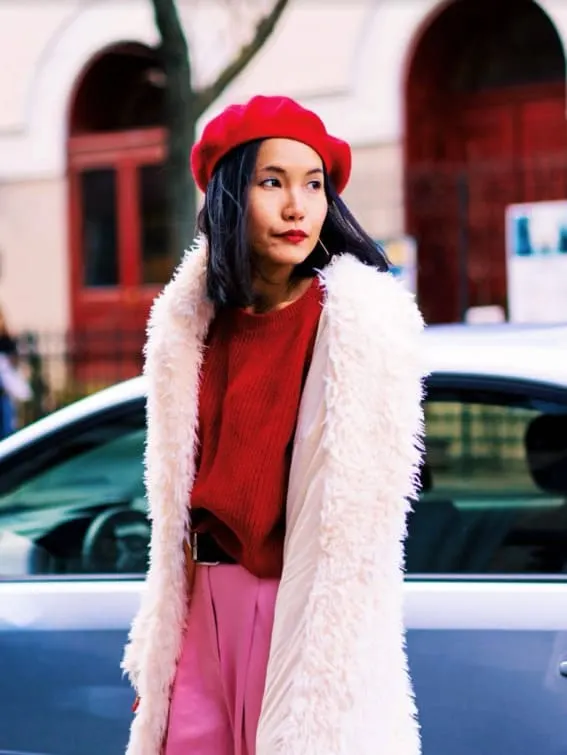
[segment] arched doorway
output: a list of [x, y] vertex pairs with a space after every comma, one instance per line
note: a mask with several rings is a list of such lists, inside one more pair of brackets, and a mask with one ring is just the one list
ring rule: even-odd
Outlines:
[[[165, 135], [163, 124], [163, 100], [164, 74], [155, 52], [139, 44], [125, 44], [101, 52], [79, 79], [70, 107], [68, 153], [72, 325], [77, 344], [92, 373], [96, 365], [101, 379], [120, 378], [139, 371], [145, 324], [152, 300], [171, 274], [175, 262], [167, 244], [164, 183]], [[112, 375], [101, 373], [113, 367]]]
[[417, 238], [419, 253], [418, 283], [422, 307], [429, 322], [459, 321], [470, 306], [500, 305], [506, 310], [505, 208], [510, 203], [567, 198], [567, 126], [565, 116], [565, 62], [562, 44], [550, 19], [533, 0], [457, 0], [446, 6], [424, 31], [415, 47], [406, 82], [406, 188], [406, 220], [408, 231]]

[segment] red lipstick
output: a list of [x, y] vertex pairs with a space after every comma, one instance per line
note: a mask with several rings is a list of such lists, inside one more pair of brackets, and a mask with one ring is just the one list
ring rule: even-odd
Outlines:
[[294, 229], [280, 235], [280, 237], [284, 239], [290, 243], [297, 244], [301, 243], [306, 237], [307, 239], [307, 234], [303, 231], [298, 229]]

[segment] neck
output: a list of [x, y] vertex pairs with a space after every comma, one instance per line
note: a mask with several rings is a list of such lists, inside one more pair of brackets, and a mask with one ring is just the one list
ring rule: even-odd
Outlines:
[[263, 313], [284, 308], [290, 304], [305, 293], [311, 284], [311, 278], [292, 279], [292, 268], [268, 273], [259, 270], [254, 272], [252, 284], [255, 299], [253, 303], [247, 310], [256, 313]]

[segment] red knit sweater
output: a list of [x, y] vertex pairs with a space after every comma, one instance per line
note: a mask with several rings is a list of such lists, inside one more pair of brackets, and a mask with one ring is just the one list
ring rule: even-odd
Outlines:
[[252, 573], [260, 577], [277, 577], [281, 575], [285, 526], [285, 503], [293, 440], [301, 394], [314, 343], [321, 310], [322, 294], [319, 282], [315, 280], [304, 295], [283, 309], [260, 315], [232, 310], [221, 311], [213, 322], [208, 336], [201, 381], [199, 428], [200, 446], [197, 473], [191, 497], [193, 528], [199, 532], [210, 532], [224, 550]]

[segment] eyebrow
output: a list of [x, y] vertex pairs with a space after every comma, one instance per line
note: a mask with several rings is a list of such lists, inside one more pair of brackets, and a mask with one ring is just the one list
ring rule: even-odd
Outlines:
[[[284, 175], [288, 172], [280, 166], [276, 165], [268, 165], [260, 167], [258, 172], [270, 172], [282, 175]], [[307, 171], [306, 175], [324, 174], [322, 168], [314, 168]]]

